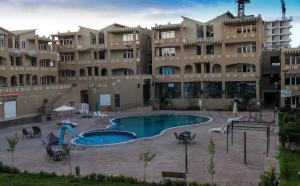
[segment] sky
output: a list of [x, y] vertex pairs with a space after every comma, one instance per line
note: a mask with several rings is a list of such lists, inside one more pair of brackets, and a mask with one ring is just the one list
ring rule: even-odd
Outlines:
[[[74, 31], [78, 31], [78, 26], [82, 26], [95, 29], [100, 29], [113, 23], [117, 23], [129, 26], [139, 26], [150, 28], [156, 24], [178, 23], [182, 20], [181, 16], [188, 17], [203, 22], [207, 21], [217, 16], [229, 11], [236, 15], [236, 7], [235, 0], [142, 0], [0, 0], [0, 26], [9, 30], [28, 29], [37, 29], [37, 34], [48, 36], [57, 32]], [[246, 15], [256, 15], [260, 14], [264, 20], [281, 19], [281, 4], [280, 0], [251, 0], [251, 4], [246, 5]], [[287, 14], [288, 17], [293, 16], [292, 41], [292, 47], [296, 47], [300, 46], [300, 0], [286, 0]]]

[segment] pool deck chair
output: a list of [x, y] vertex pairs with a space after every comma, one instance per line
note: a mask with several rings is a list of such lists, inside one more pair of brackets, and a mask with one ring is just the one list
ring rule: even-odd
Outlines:
[[221, 127], [213, 128], [208, 130], [208, 132], [213, 133], [220, 133], [224, 134], [226, 132], [227, 128], [227, 124], [225, 124]]
[[100, 117], [107, 117], [108, 115], [108, 114], [100, 112], [100, 111], [97, 112], [99, 118]]

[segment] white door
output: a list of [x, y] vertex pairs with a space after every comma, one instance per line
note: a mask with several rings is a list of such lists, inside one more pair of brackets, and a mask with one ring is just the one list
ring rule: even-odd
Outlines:
[[5, 118], [11, 118], [16, 117], [16, 101], [5, 101], [4, 104], [4, 110]]

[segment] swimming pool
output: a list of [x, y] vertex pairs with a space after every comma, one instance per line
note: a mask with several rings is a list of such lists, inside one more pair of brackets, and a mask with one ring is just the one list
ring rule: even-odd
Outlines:
[[119, 134], [109, 135], [105, 134], [105, 135], [98, 133], [98, 135], [94, 135], [91, 137], [85, 134], [93, 132], [100, 130], [95, 130], [87, 131], [80, 134], [89, 140], [76, 139], [72, 139], [72, 143], [80, 145], [97, 146], [108, 145], [128, 142], [136, 139], [147, 138], [156, 136], [160, 134], [167, 129], [185, 126], [200, 124], [204, 124], [210, 122], [212, 118], [205, 116], [196, 115], [178, 114], [158, 114], [156, 115], [145, 115], [129, 116], [117, 118], [110, 120], [111, 125], [108, 126], [107, 129], [101, 130], [102, 131], [108, 130], [113, 131], [121, 131], [134, 134], [135, 138], [130, 135], [117, 135]]

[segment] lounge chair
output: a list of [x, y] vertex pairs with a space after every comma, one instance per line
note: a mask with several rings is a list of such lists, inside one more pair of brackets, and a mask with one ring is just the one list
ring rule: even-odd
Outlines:
[[41, 135], [41, 129], [39, 127], [35, 126], [32, 127], [33, 132], [33, 136], [36, 137], [40, 137]]
[[22, 129], [23, 138], [26, 137], [32, 137], [32, 134], [28, 132], [29, 131], [25, 128]]
[[208, 132], [213, 133], [220, 133], [224, 134], [225, 133], [227, 129], [227, 125], [226, 124], [221, 127], [213, 128], [208, 130]]
[[108, 115], [108, 114], [100, 112], [100, 111], [97, 112], [99, 118], [100, 117], [107, 117]]

